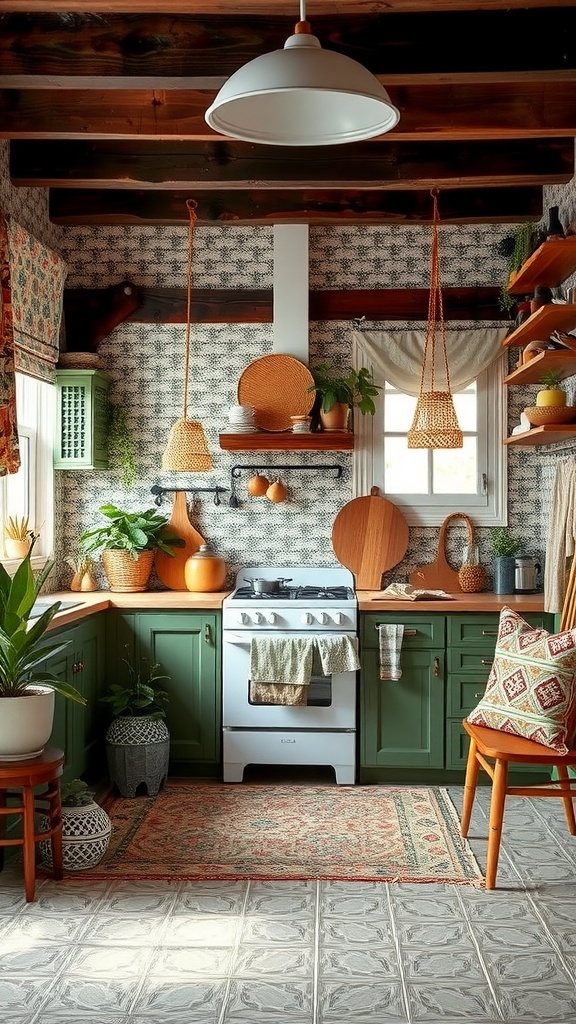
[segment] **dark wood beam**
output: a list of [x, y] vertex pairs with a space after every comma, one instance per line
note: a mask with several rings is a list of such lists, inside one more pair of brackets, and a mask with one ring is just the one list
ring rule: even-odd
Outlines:
[[371, 142], [329, 147], [273, 147], [227, 141], [204, 143], [165, 141], [151, 142], [55, 141], [12, 140], [10, 151], [10, 174], [13, 185], [44, 187], [159, 190], [239, 190], [320, 189], [324, 190], [361, 189], [378, 190], [421, 189], [435, 186], [454, 189], [471, 187], [534, 186], [568, 183], [574, 174], [574, 138], [543, 140], [439, 142]]
[[[90, 14], [133, 13], [136, 7], [140, 12], [153, 15], [159, 13], [236, 15], [240, 9], [247, 15], [269, 15], [274, 12], [285, 13], [287, 0], [135, 0], [90, 0]], [[440, 11], [486, 10], [568, 7], [573, 6], [573, 0], [387, 0], [382, 6], [389, 13]], [[0, 0], [0, 11], [21, 12], [71, 12], [86, 16], [86, 0]], [[308, 0], [307, 13], [309, 17], [372, 13], [377, 6], [373, 0]]]
[[[289, 11], [285, 3], [251, 12], [241, 0], [233, 10], [222, 11], [217, 3], [204, 11], [185, 10], [182, 15], [157, 8], [143, 12], [132, 9], [123, 15], [111, 11], [79, 14], [59, 14], [47, 5], [47, 14], [4, 14], [0, 24], [0, 75], [39, 75], [51, 86], [64, 87], [69, 76], [86, 75], [98, 78], [113, 76], [187, 77], [197, 80], [202, 77], [227, 76], [258, 55], [281, 48], [298, 18], [298, 3]], [[472, 77], [479, 72], [501, 78], [513, 72], [556, 72], [561, 75], [574, 68], [572, 36], [575, 16], [569, 4], [524, 6], [493, 4], [481, 10], [477, 3], [444, 10], [432, 0], [415, 15], [414, 10], [392, 10], [390, 4], [355, 4], [344, 10], [340, 5], [326, 4], [314, 17], [312, 28], [325, 49], [334, 49], [358, 60], [387, 84], [408, 83], [412, 76], [457, 74]], [[7, 9], [0, 1], [0, 11]]]
[[[340, 191], [317, 190], [295, 191], [202, 191], [197, 196], [198, 225], [227, 224], [237, 226], [280, 223], [337, 224], [392, 224], [429, 223], [432, 215], [430, 190], [404, 191], [350, 190]], [[166, 226], [187, 223], [186, 199], [190, 198], [192, 191], [80, 190], [50, 189], [49, 216], [53, 223], [68, 225], [152, 224]], [[442, 190], [440, 202], [443, 223], [515, 223], [540, 220], [543, 212], [542, 188], [507, 187], [501, 188]]]
[[[86, 137], [141, 139], [217, 140], [219, 136], [205, 125], [204, 114], [215, 93], [176, 90], [167, 92], [148, 90], [53, 92], [41, 90], [3, 90], [0, 94], [0, 138], [81, 139]], [[563, 83], [523, 83], [509, 86], [502, 83], [497, 85], [401, 86], [389, 88], [390, 97], [400, 111], [400, 123], [383, 138], [388, 140], [435, 141], [476, 140], [576, 136], [576, 107], [573, 84]]]

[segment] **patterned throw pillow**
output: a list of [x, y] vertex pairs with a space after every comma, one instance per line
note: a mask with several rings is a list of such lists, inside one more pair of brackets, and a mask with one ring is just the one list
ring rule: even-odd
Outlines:
[[502, 607], [495, 656], [484, 694], [476, 707], [466, 718], [470, 723], [497, 729], [532, 740], [563, 754], [568, 753], [576, 725], [576, 628], [555, 635], [542, 628], [534, 628], [509, 607]]

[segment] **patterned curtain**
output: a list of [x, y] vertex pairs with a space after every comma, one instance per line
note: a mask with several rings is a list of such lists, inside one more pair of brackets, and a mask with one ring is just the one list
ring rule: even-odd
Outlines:
[[0, 265], [1, 287], [0, 332], [0, 477], [16, 473], [20, 466], [20, 458], [16, 417], [16, 407], [13, 324], [12, 319], [12, 303], [11, 280], [7, 226], [4, 218], [0, 214]]

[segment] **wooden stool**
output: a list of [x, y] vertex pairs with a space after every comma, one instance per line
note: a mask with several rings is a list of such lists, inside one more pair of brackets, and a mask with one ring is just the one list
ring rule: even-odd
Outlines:
[[[63, 876], [62, 835], [62, 822], [60, 792], [60, 777], [63, 773], [64, 751], [54, 748], [46, 748], [38, 757], [15, 761], [0, 761], [0, 858], [0, 870], [3, 865], [4, 847], [22, 846], [25, 892], [26, 902], [32, 902], [35, 897], [35, 844], [50, 837], [54, 877], [59, 881]], [[6, 822], [9, 815], [20, 815], [22, 836], [15, 838], [6, 838]], [[35, 832], [35, 810], [46, 811], [49, 821], [49, 828], [39, 834]], [[45, 790], [39, 794], [34, 794], [34, 787], [45, 785]]]
[[[576, 780], [569, 779], [568, 766], [576, 766], [576, 749], [563, 756], [553, 749], [532, 741], [501, 731], [474, 725], [464, 719], [463, 726], [470, 738], [470, 744], [466, 772], [461, 823], [461, 836], [467, 837], [480, 766], [484, 769], [492, 780], [486, 874], [486, 890], [495, 888], [506, 795], [553, 797], [562, 799], [570, 835], [576, 835], [576, 823], [572, 799], [576, 796]], [[508, 767], [510, 763], [526, 764], [544, 767], [555, 766], [558, 773], [558, 781], [546, 781], [529, 786], [508, 786]]]

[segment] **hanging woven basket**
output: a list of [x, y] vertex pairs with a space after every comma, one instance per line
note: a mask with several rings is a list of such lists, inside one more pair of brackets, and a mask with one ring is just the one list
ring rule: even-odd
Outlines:
[[437, 449], [462, 447], [463, 439], [458, 422], [450, 392], [440, 391], [430, 391], [422, 394], [418, 401], [413, 422], [407, 436], [409, 448], [430, 448]]

